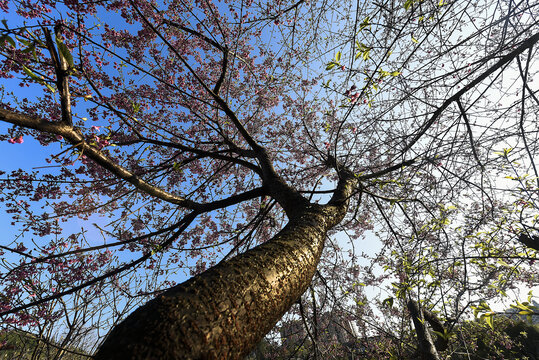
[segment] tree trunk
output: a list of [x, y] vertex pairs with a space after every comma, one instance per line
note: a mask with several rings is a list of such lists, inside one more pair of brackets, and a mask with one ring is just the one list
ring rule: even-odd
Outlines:
[[138, 309], [112, 331], [95, 356], [95, 360], [110, 359], [239, 359], [247, 355], [258, 342], [273, 328], [276, 323], [309, 286], [322, 252], [327, 231], [342, 219], [344, 203], [339, 206], [328, 206], [310, 205], [290, 222], [271, 240], [247, 252], [221, 264], [169, 290]]
[[423, 315], [423, 312], [419, 307], [418, 303], [411, 299], [407, 302], [407, 306], [412, 318], [418, 339], [418, 346], [420, 354], [421, 359], [426, 360], [440, 360], [439, 356], [429, 331], [426, 325], [425, 318]]

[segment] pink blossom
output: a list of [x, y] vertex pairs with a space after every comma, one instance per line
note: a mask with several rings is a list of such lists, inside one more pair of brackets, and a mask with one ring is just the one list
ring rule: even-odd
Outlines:
[[14, 144], [16, 143], [20, 144], [24, 142], [23, 137], [21, 134], [20, 136], [12, 138], [8, 140], [9, 143]]

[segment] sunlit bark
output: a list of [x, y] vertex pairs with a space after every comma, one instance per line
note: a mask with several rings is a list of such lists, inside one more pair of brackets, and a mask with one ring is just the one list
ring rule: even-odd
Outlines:
[[238, 359], [248, 354], [253, 348], [302, 294], [308, 287], [315, 272], [323, 249], [327, 231], [341, 221], [345, 213], [349, 196], [353, 190], [355, 182], [353, 177], [344, 175], [331, 201], [325, 206], [309, 204], [303, 207], [299, 204], [295, 217], [270, 241], [213, 268], [169, 290], [138, 309], [112, 331], [96, 355], [95, 359]]

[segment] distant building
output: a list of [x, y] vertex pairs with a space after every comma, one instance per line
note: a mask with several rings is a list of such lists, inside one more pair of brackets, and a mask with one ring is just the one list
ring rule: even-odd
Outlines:
[[[348, 359], [359, 359], [352, 355], [363, 352], [358, 329], [357, 325], [352, 321], [343, 318], [333, 313], [323, 313], [317, 317], [317, 331], [316, 336], [320, 344], [331, 345], [342, 350], [346, 354]], [[312, 342], [302, 320], [298, 319], [287, 322], [281, 328], [280, 332], [282, 344], [282, 348], [291, 353], [297, 351], [302, 347], [310, 347]], [[312, 327], [312, 321], [308, 324]], [[312, 332], [312, 336], [316, 335]]]
[[[381, 336], [367, 336], [360, 334], [359, 327], [355, 322], [333, 313], [323, 313], [317, 317], [317, 336], [321, 350], [325, 352], [330, 351], [333, 358], [345, 360], [359, 360], [368, 357], [376, 356], [378, 350], [373, 350], [373, 344], [376, 349], [376, 343], [392, 341]], [[280, 339], [265, 339], [261, 341], [245, 360], [294, 360], [305, 359], [313, 352], [312, 342], [302, 319], [296, 319], [282, 323], [279, 334]], [[387, 355], [381, 348], [380, 359]], [[313, 324], [309, 318], [308, 323], [311, 329]]]

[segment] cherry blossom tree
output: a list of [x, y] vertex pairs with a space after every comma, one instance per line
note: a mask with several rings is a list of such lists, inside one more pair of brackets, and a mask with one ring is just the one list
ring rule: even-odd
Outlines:
[[[322, 327], [337, 318], [358, 324], [363, 338], [380, 334], [397, 346], [393, 357], [414, 352], [431, 359], [446, 350], [431, 330], [446, 336], [471, 307], [505, 294], [520, 283], [537, 284], [534, 246], [539, 179], [534, 160], [537, 149], [537, 93], [532, 82], [537, 72], [537, 2], [472, 2], [412, 0], [377, 3], [284, 1], [268, 2], [153, 1], [141, 0], [92, 2], [0, 1], [9, 17], [0, 32], [3, 86], [0, 120], [8, 126], [1, 137], [15, 151], [23, 151], [33, 138], [42, 148], [47, 167], [2, 173], [1, 200], [17, 233], [3, 243], [1, 317], [15, 328], [37, 327], [48, 309], [46, 321], [59, 320], [58, 306], [80, 296], [89, 304], [96, 331], [110, 331], [95, 354], [96, 359], [240, 358], [248, 354], [286, 313], [295, 320], [300, 316], [314, 358], [328, 358], [331, 339], [322, 335]], [[111, 294], [123, 294], [117, 309], [91, 307]], [[382, 299], [369, 297], [368, 288], [381, 289], [389, 283], [390, 289]], [[69, 225], [78, 219], [92, 226], [79, 230]], [[380, 250], [369, 254], [367, 242], [379, 241]], [[418, 343], [410, 345], [411, 330], [410, 313]], [[126, 318], [122, 313], [146, 301]], [[64, 310], [66, 320], [77, 305]], [[374, 351], [388, 351], [387, 343]]]

